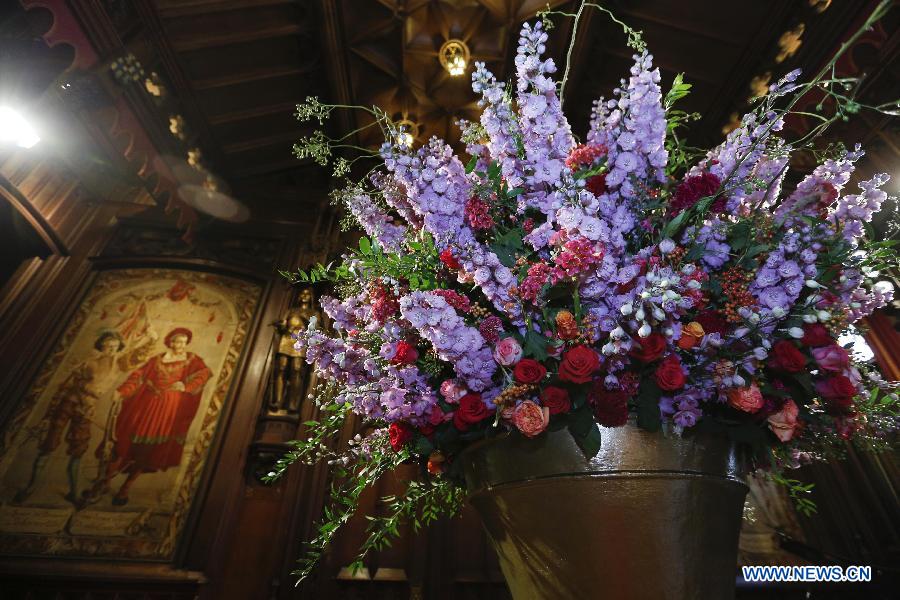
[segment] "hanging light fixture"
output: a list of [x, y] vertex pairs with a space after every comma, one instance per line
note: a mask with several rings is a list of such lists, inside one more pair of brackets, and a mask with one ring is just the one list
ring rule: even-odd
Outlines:
[[456, 39], [452, 39], [445, 42], [441, 47], [439, 51], [439, 59], [440, 63], [449, 74], [454, 77], [463, 75], [467, 68], [470, 56], [469, 50], [467, 46], [463, 41]]
[[396, 142], [398, 146], [408, 149], [411, 148], [418, 134], [418, 125], [414, 122], [406, 118], [402, 118], [397, 124]]

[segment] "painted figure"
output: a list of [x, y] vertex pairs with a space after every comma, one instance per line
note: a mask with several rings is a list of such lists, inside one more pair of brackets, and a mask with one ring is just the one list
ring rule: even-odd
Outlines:
[[109, 489], [110, 481], [120, 473], [126, 473], [126, 479], [112, 499], [114, 506], [127, 504], [129, 490], [138, 476], [144, 473], [162, 471], [180, 464], [188, 431], [198, 409], [203, 389], [212, 373], [200, 357], [186, 349], [192, 338], [192, 332], [185, 328], [175, 328], [164, 337], [166, 352], [151, 357], [142, 365], [133, 371], [117, 389], [118, 399], [104, 441], [98, 451], [108, 448], [110, 454], [104, 474], [84, 496], [85, 501], [94, 502]]
[[76, 366], [59, 386], [51, 401], [43, 418], [38, 454], [33, 464], [30, 480], [26, 487], [18, 491], [13, 499], [13, 503], [22, 503], [30, 497], [39, 481], [51, 454], [57, 449], [65, 438], [66, 452], [69, 457], [67, 468], [69, 491], [65, 496], [66, 500], [78, 505], [78, 478], [81, 459], [90, 444], [92, 422], [96, 402], [114, 383], [118, 370], [115, 363], [116, 356], [124, 347], [124, 342], [120, 334], [114, 331], [107, 331], [100, 334], [94, 344], [95, 355]]

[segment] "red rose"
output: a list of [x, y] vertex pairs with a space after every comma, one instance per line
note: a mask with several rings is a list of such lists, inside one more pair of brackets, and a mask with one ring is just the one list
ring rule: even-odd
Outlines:
[[813, 324], [803, 324], [803, 335], [801, 341], [804, 345], [814, 347], [824, 346], [832, 344], [834, 341], [827, 328], [818, 322]]
[[464, 431], [468, 429], [470, 425], [481, 421], [491, 416], [492, 412], [483, 402], [480, 394], [476, 393], [469, 393], [459, 399], [459, 405], [455, 413], [453, 419], [454, 426], [459, 430]]
[[398, 341], [396, 351], [391, 361], [393, 364], [403, 364], [407, 365], [415, 363], [418, 358], [418, 353], [415, 347], [407, 342], [403, 341]]
[[412, 439], [413, 435], [412, 429], [407, 423], [399, 422], [393, 422], [389, 428], [389, 433], [390, 445], [394, 451], [400, 451], [406, 443]]
[[682, 369], [680, 361], [676, 355], [669, 355], [659, 364], [654, 375], [657, 384], [662, 390], [669, 391], [676, 391], [684, 386], [686, 378]]
[[807, 357], [801, 352], [797, 348], [791, 341], [785, 340], [781, 340], [774, 345], [766, 365], [771, 368], [792, 373], [797, 373], [806, 369]]
[[538, 383], [546, 375], [547, 371], [545, 367], [535, 360], [526, 358], [518, 362], [515, 367], [513, 373], [515, 380], [520, 383], [527, 384], [531, 384]]
[[706, 334], [717, 333], [723, 336], [727, 329], [727, 322], [724, 316], [719, 311], [713, 310], [706, 310], [699, 313], [694, 320], [700, 324]]
[[836, 375], [829, 378], [817, 381], [815, 385], [816, 392], [825, 400], [829, 413], [836, 414], [848, 413], [852, 411], [852, 399], [857, 394], [857, 390], [850, 379], [843, 375]]
[[640, 348], [631, 350], [630, 355], [634, 358], [643, 362], [648, 363], [660, 358], [666, 347], [666, 339], [660, 332], [653, 332], [648, 337], [639, 339]]
[[570, 412], [571, 404], [568, 391], [563, 388], [552, 386], [548, 386], [543, 389], [541, 396], [542, 405], [548, 408], [551, 415]]
[[446, 267], [451, 270], [459, 270], [461, 266], [460, 262], [455, 258], [450, 248], [446, 248], [440, 253], [439, 258]]
[[587, 346], [581, 345], [572, 348], [565, 353], [559, 368], [559, 379], [575, 383], [586, 383], [591, 380], [593, 373], [599, 368], [600, 364], [599, 358], [596, 352]]
[[607, 427], [616, 427], [623, 426], [627, 423], [628, 415], [628, 403], [629, 395], [623, 390], [606, 390], [603, 386], [602, 382], [598, 382], [588, 396], [588, 401], [593, 410], [595, 418], [600, 425]]
[[588, 178], [585, 181], [585, 188], [597, 197], [603, 194], [607, 191], [606, 178], [605, 172]]

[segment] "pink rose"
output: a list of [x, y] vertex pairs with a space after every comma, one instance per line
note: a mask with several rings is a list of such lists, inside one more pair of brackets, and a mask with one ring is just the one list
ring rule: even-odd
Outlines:
[[448, 379], [443, 382], [440, 387], [440, 392], [445, 401], [451, 404], [455, 404], [464, 396], [468, 393], [467, 388], [455, 379]]
[[780, 441], [785, 442], [789, 441], [794, 435], [798, 427], [798, 419], [799, 410], [793, 399], [787, 399], [779, 412], [770, 415], [767, 419], [770, 430], [777, 436]]
[[549, 408], [538, 406], [534, 401], [526, 400], [517, 406], [513, 414], [513, 422], [522, 434], [528, 437], [534, 437], [541, 433], [547, 426], [549, 422]]
[[765, 402], [759, 389], [754, 382], [748, 387], [736, 388], [730, 389], [727, 393], [729, 404], [736, 409], [752, 414], [760, 410], [763, 406]]
[[498, 364], [505, 366], [510, 366], [515, 364], [522, 358], [523, 352], [522, 348], [518, 342], [512, 337], [506, 337], [499, 341], [495, 347], [493, 353], [493, 357]]
[[818, 364], [824, 370], [836, 372], [842, 372], [849, 364], [849, 356], [846, 350], [836, 344], [814, 348], [810, 351]]

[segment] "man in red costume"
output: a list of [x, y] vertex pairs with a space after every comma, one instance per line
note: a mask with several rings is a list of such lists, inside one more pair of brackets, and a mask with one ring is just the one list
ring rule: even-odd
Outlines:
[[105, 474], [84, 497], [88, 502], [95, 501], [99, 495], [108, 490], [111, 479], [119, 473], [127, 473], [127, 478], [111, 501], [115, 505], [125, 505], [128, 501], [129, 489], [140, 474], [165, 470], [180, 464], [186, 436], [198, 409], [203, 388], [212, 373], [201, 358], [185, 349], [192, 339], [192, 332], [186, 328], [175, 328], [163, 338], [168, 351], [152, 357], [143, 365], [131, 373], [127, 380], [116, 389], [121, 403], [110, 441], [112, 455]]

